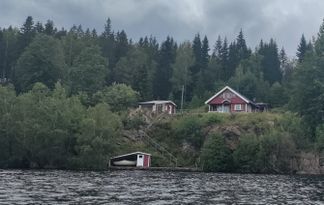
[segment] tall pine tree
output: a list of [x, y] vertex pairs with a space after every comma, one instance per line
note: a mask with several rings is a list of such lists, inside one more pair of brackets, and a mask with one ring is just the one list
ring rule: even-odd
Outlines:
[[172, 75], [172, 65], [175, 61], [176, 49], [177, 47], [174, 41], [171, 37], [167, 37], [167, 39], [162, 43], [161, 48], [159, 54], [159, 59], [157, 67], [157, 69], [154, 75], [153, 88], [153, 94], [156, 99], [168, 99], [172, 89], [171, 80], [170, 82]]
[[296, 54], [298, 58], [298, 62], [301, 63], [304, 59], [305, 55], [307, 51], [307, 44], [306, 40], [304, 36], [304, 35], [303, 33], [299, 44], [297, 50], [297, 54]]
[[263, 56], [261, 64], [262, 65], [262, 69], [264, 76], [264, 80], [268, 81], [271, 85], [275, 82], [281, 82], [282, 74], [280, 67], [280, 63], [279, 59], [278, 48], [276, 42], [272, 39], [271, 38], [269, 43], [264, 43], [262, 40], [260, 43], [259, 50], [258, 48], [258, 53]]

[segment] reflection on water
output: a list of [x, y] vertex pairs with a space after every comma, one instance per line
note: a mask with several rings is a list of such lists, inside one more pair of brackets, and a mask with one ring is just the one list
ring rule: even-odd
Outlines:
[[8, 170], [0, 170], [0, 204], [233, 204], [324, 204], [324, 176], [297, 176], [275, 175], [233, 174], [199, 173], [168, 172], [150, 171], [112, 171], [98, 172], [84, 171], [80, 172], [70, 171], [52, 171]]

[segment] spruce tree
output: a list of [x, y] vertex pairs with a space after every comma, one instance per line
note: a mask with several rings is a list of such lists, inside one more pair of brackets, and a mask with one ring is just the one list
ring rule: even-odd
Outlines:
[[207, 69], [209, 58], [209, 45], [207, 36], [205, 36], [202, 42], [201, 57], [201, 66], [202, 66], [201, 70], [203, 71]]
[[179, 103], [181, 99], [182, 90], [184, 87], [184, 99], [187, 100], [191, 100], [188, 95], [187, 92], [188, 85], [190, 85], [192, 80], [191, 77], [191, 73], [189, 69], [193, 64], [194, 62], [194, 58], [192, 49], [191, 44], [190, 42], [186, 42], [181, 44], [180, 45], [176, 52], [176, 57], [175, 62], [172, 66], [173, 69], [171, 81], [172, 83], [172, 93], [174, 97], [175, 101]]
[[228, 52], [228, 64], [225, 68], [224, 79], [225, 82], [229, 80], [235, 73], [236, 68], [238, 65], [240, 61], [240, 59], [237, 45], [235, 41], [229, 45]]
[[104, 26], [104, 30], [102, 34], [100, 35], [99, 40], [100, 38], [99, 42], [101, 46], [102, 50], [102, 54], [104, 58], [105, 57], [108, 62], [109, 60], [109, 65], [107, 73], [109, 72], [108, 78], [106, 80], [106, 84], [109, 84], [115, 81], [114, 76], [114, 68], [116, 63], [115, 50], [116, 43], [115, 42], [115, 35], [113, 31], [112, 30], [111, 22], [110, 18], [108, 18], [105, 25]]
[[44, 33], [51, 36], [54, 36], [57, 30], [54, 26], [54, 25], [53, 21], [50, 20], [49, 19], [45, 25]]
[[228, 80], [230, 75], [229, 71], [228, 73], [229, 65], [229, 50], [228, 45], [227, 38], [225, 38], [222, 45], [220, 52], [220, 61], [221, 67], [220, 76], [220, 80], [224, 81], [224, 82]]
[[260, 46], [258, 50], [258, 53], [263, 56], [261, 64], [262, 66], [262, 71], [264, 75], [264, 80], [268, 81], [271, 85], [275, 82], [281, 82], [282, 74], [281, 70], [280, 69], [280, 62], [279, 58], [278, 49], [276, 42], [272, 39], [271, 38], [269, 43], [263, 43], [263, 40], [260, 44]]
[[303, 33], [299, 44], [297, 50], [297, 54], [296, 54], [298, 58], [298, 62], [301, 63], [304, 59], [305, 55], [307, 51], [307, 44], [306, 40], [304, 36], [304, 35]]
[[194, 93], [193, 93], [197, 85], [197, 83], [199, 79], [199, 74], [201, 69], [202, 55], [202, 43], [200, 38], [200, 34], [199, 33], [195, 35], [192, 45], [192, 48], [195, 61], [193, 65], [190, 68], [190, 72], [192, 76], [192, 83], [189, 85], [188, 86], [187, 93], [190, 99], [193, 97]]
[[323, 21], [321, 25], [318, 33], [317, 38], [315, 42], [315, 50], [318, 56], [319, 55], [323, 55], [324, 53], [324, 18]]
[[195, 87], [196, 92], [195, 93], [196, 96], [201, 97], [204, 93], [201, 91], [205, 91], [212, 88], [212, 79], [210, 79], [210, 74], [211, 74], [208, 70], [209, 56], [208, 51], [209, 53], [209, 45], [207, 37], [205, 36], [202, 42], [201, 55], [200, 69], [198, 75], [198, 81]]
[[220, 58], [222, 46], [222, 40], [220, 36], [218, 36], [217, 41], [216, 41], [212, 55], [212, 57], [217, 57], [219, 60]]
[[35, 26], [35, 31], [38, 33], [43, 33], [44, 32], [44, 28], [42, 23], [41, 22], [37, 22]]
[[167, 39], [162, 43], [161, 48], [159, 54], [159, 59], [157, 67], [157, 69], [154, 75], [153, 88], [153, 93], [155, 98], [158, 99], [168, 99], [169, 95], [171, 92], [172, 88], [171, 81], [170, 82], [172, 75], [172, 64], [173, 64], [175, 60], [176, 50], [177, 47], [174, 41], [171, 37], [167, 37]]
[[241, 29], [238, 36], [237, 37], [236, 42], [237, 50], [239, 58], [239, 62], [240, 61], [244, 59], [247, 59], [250, 55], [251, 51], [247, 48], [246, 41], [245, 41], [242, 29]]
[[[116, 36], [115, 49], [115, 63], [117, 63], [120, 58], [125, 56], [127, 53], [130, 47], [126, 33], [123, 29], [121, 32], [117, 32]], [[114, 63], [113, 61], [112, 63]]]
[[290, 103], [291, 108], [298, 112], [302, 116], [306, 123], [313, 133], [313, 138], [317, 126], [324, 123], [324, 97], [323, 95], [324, 91], [324, 87], [322, 82], [324, 82], [324, 73], [323, 66], [324, 62], [323, 58], [324, 54], [324, 21], [319, 30], [318, 35], [315, 41], [315, 52], [309, 52], [305, 57], [296, 70], [293, 76], [292, 84], [291, 88], [292, 88]]
[[288, 58], [286, 54], [285, 49], [282, 47], [279, 54], [280, 68], [281, 72], [284, 73], [285, 73], [286, 65], [288, 62]]
[[192, 46], [193, 50], [194, 58], [195, 56], [195, 61], [194, 66], [191, 67], [191, 72], [193, 76], [193, 80], [195, 83], [198, 79], [198, 74], [200, 70], [202, 58], [202, 44], [199, 33], [194, 38]]
[[33, 18], [30, 16], [28, 16], [24, 24], [23, 25], [20, 29], [19, 44], [20, 49], [19, 54], [21, 54], [25, 48], [25, 47], [29, 45], [33, 39], [35, 35], [35, 31]]

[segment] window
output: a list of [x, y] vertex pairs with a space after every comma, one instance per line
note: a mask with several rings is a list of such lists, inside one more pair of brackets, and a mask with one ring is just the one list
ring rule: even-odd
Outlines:
[[240, 104], [235, 104], [234, 106], [234, 110], [238, 111], [241, 110], [242, 110], [242, 105]]

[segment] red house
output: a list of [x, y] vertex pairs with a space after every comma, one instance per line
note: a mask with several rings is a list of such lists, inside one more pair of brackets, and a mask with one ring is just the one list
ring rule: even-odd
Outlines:
[[205, 102], [205, 104], [208, 104], [209, 108], [209, 112], [234, 113], [239, 112], [251, 112], [266, 111], [268, 107], [267, 104], [263, 103], [255, 103], [234, 90], [228, 86], [226, 86], [221, 90]]

